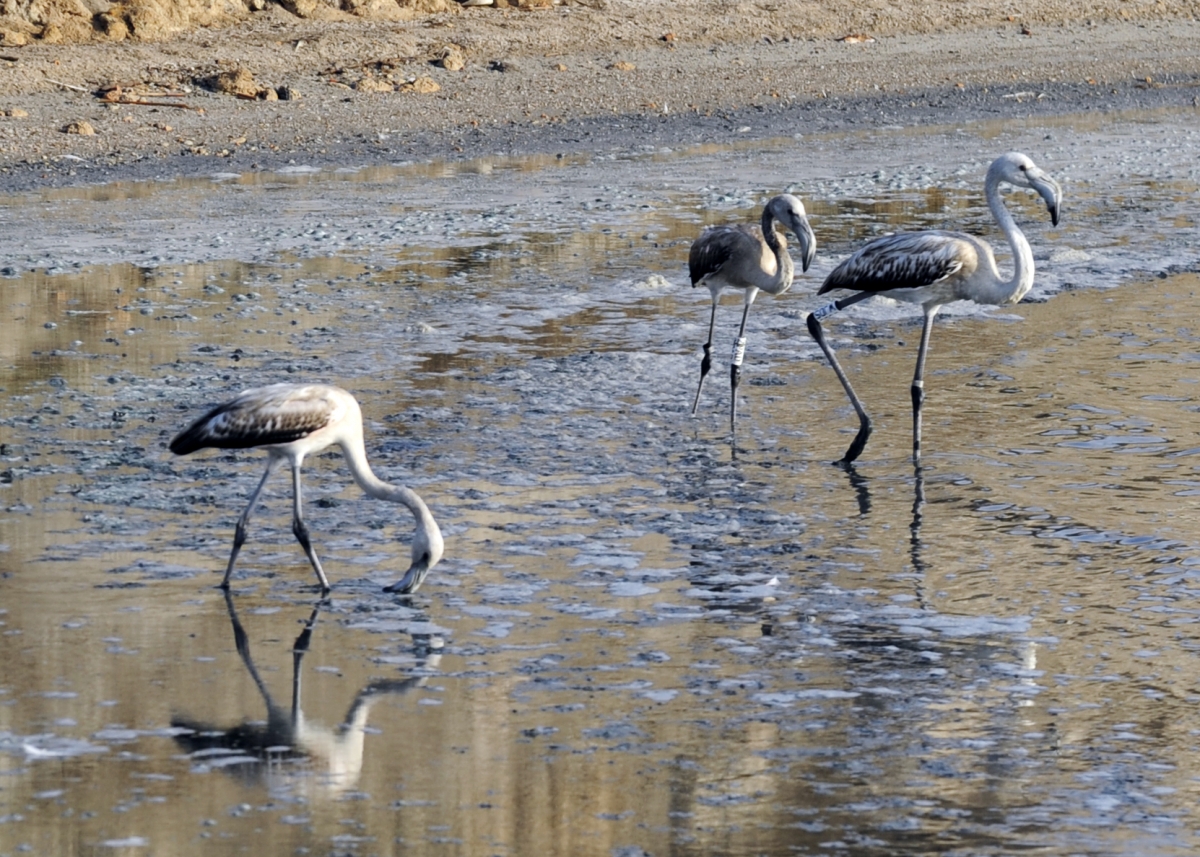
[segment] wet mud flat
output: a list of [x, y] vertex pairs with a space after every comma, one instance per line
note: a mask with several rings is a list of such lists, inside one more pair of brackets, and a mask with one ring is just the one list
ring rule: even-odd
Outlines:
[[[1192, 110], [1169, 110], [788, 137], [730, 145], [334, 170], [317, 167], [8, 197], [3, 211], [25, 242], [4, 250], [1, 578], [0, 851], [202, 853], [251, 847], [270, 853], [940, 853], [1188, 854], [1196, 850], [1196, 515], [1197, 301], [1197, 137]], [[856, 420], [802, 324], [817, 282], [859, 241], [892, 228], [957, 225], [995, 238], [978, 186], [989, 158], [1011, 148], [1028, 152], [1065, 187], [1064, 224], [1051, 229], [1035, 199], [1009, 195], [1040, 268], [1032, 299], [998, 312], [949, 307], [930, 354], [924, 468], [911, 466], [907, 389], [919, 325], [909, 309], [870, 301], [830, 322], [830, 334], [879, 426], [856, 470], [834, 468]], [[240, 453], [171, 459], [164, 442], [203, 407], [254, 384], [311, 379], [343, 384], [364, 402], [371, 456], [382, 476], [418, 489], [447, 534], [447, 557], [412, 600], [382, 595], [406, 564], [411, 520], [354, 489], [337, 454], [314, 458], [306, 476], [309, 523], [335, 589], [324, 605], [288, 525], [287, 479], [274, 482], [253, 525], [230, 599], [213, 589], [262, 457]], [[818, 263], [786, 296], [753, 307], [737, 440], [727, 437], [728, 391], [713, 374], [696, 420], [688, 417], [709, 301], [685, 286], [686, 247], [702, 223], [754, 218], [764, 197], [786, 188], [804, 197], [818, 238]], [[738, 314], [731, 299], [718, 317], [718, 355], [732, 339]], [[800, 164], [781, 188], [778, 163]]]

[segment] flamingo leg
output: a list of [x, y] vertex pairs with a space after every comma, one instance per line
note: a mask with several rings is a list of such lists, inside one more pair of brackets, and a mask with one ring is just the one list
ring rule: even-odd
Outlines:
[[235, 530], [235, 537], [232, 550], [220, 588], [228, 590], [230, 577], [240, 551], [246, 540], [247, 532], [247, 524], [252, 512], [267, 481], [279, 463], [279, 459], [273, 456], [268, 461], [266, 470], [243, 512], [239, 518]]
[[832, 303], [822, 311], [808, 314], [807, 325], [810, 334], [820, 347], [829, 361], [844, 389], [860, 420], [860, 428], [847, 451], [838, 464], [848, 465], [857, 459], [865, 447], [872, 431], [872, 424], [863, 404], [855, 392], [846, 374], [825, 339], [818, 313], [823, 317], [872, 296], [868, 291]]
[[915, 464], [919, 464], [921, 451], [922, 408], [925, 398], [925, 393], [923, 379], [928, 348], [934, 319], [940, 307], [936, 306], [926, 311], [911, 391], [911, 395], [913, 407], [913, 460]]
[[292, 467], [293, 479], [294, 513], [292, 530], [295, 536], [303, 548], [319, 579], [323, 594], [329, 592], [331, 588], [317, 556], [311, 544], [308, 529], [303, 519], [302, 514], [301, 461], [295, 460]]
[[716, 312], [719, 298], [719, 292], [713, 295], [708, 337], [704, 346], [700, 379], [692, 410], [692, 417], [696, 414], [701, 393], [705, 378], [711, 368], [711, 354]]
[[745, 328], [749, 310], [754, 298], [753, 292], [748, 290], [738, 335], [734, 348], [730, 366], [731, 396], [730, 425], [732, 434], [735, 429], [737, 398], [737, 389], [740, 382], [741, 368], [745, 347]]

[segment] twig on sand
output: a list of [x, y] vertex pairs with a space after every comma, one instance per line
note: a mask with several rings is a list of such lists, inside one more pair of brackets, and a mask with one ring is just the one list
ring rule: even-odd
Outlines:
[[114, 104], [147, 106], [176, 108], [190, 110], [200, 113], [204, 113], [206, 109], [187, 104], [175, 102], [157, 101], [143, 100], [136, 97], [129, 98], [123, 97], [118, 98], [104, 98], [105, 103]]
[[[143, 106], [179, 108], [204, 113], [204, 108], [173, 101], [152, 100], [133, 92], [128, 92], [118, 84], [103, 89], [97, 96], [106, 104], [138, 105]], [[155, 93], [159, 98], [182, 97], [182, 93], [165, 92], [167, 93]]]
[[75, 91], [86, 93], [90, 93], [90, 90], [84, 87], [79, 86], [63, 82], [50, 78], [46, 78], [47, 81], [58, 86]]

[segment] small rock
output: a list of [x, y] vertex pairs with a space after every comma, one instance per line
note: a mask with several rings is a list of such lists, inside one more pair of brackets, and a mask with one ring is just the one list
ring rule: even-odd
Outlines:
[[429, 76], [420, 76], [414, 80], [400, 86], [399, 90], [405, 92], [414, 92], [422, 94], [427, 94], [439, 91], [441, 86]]
[[505, 73], [511, 73], [519, 70], [519, 66], [510, 60], [491, 60], [488, 66], [489, 70]]
[[239, 67], [233, 70], [220, 73], [201, 80], [201, 84], [214, 91], [227, 94], [246, 99], [256, 99], [261, 88], [257, 83], [251, 73], [243, 67]]
[[111, 41], [122, 41], [129, 37], [130, 33], [129, 26], [125, 19], [120, 16], [105, 12], [95, 16], [100, 28]]
[[560, 62], [556, 64], [552, 67], [554, 71], [563, 72], [567, 71], [568, 67], [564, 64]]
[[28, 118], [29, 114], [26, 110], [19, 108], [12, 108], [7, 110], [4, 115], [11, 118], [19, 119]]
[[290, 101], [299, 100], [300, 94], [293, 88], [289, 86], [281, 86], [276, 88], [276, 90], [279, 100]]
[[264, 87], [258, 91], [257, 96], [259, 100], [270, 101], [278, 101], [279, 97], [277, 91], [271, 87]]
[[21, 47], [27, 45], [31, 39], [26, 33], [6, 28], [0, 28], [0, 46], [7, 47]]
[[317, 0], [280, 0], [280, 5], [293, 15], [302, 18], [309, 18], [314, 16], [323, 5]]
[[51, 330], [56, 329], [58, 325], [54, 322], [50, 321], [44, 322], [44, 328]]
[[395, 87], [391, 82], [373, 77], [365, 77], [355, 83], [354, 87], [357, 91], [371, 93], [393, 92]]
[[447, 45], [437, 63], [443, 68], [449, 71], [461, 71], [465, 66], [465, 56], [461, 47], [455, 44]]
[[97, 132], [93, 126], [86, 120], [79, 121], [70, 123], [62, 128], [63, 133], [87, 136], [95, 136]]
[[617, 61], [608, 66], [609, 69], [619, 71], [632, 71], [636, 69], [636, 64], [626, 61]]

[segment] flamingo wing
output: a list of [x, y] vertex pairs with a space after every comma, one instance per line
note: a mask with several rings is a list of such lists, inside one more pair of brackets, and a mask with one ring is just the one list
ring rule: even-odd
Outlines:
[[195, 421], [172, 440], [170, 448], [173, 453], [183, 455], [205, 448], [239, 449], [290, 443], [312, 434], [340, 418], [343, 408], [338, 399], [336, 388], [320, 385], [279, 384], [244, 391], [232, 400], [213, 409]]
[[705, 279], [720, 273], [728, 277], [738, 274], [737, 268], [743, 264], [760, 264], [766, 249], [762, 240], [752, 228], [739, 225], [707, 227], [692, 245], [689, 254], [689, 271], [693, 288]]
[[978, 252], [968, 236], [952, 232], [925, 231], [889, 234], [870, 242], [842, 262], [828, 275], [818, 294], [840, 289], [871, 293], [925, 287], [957, 275], [968, 276], [978, 267]]

